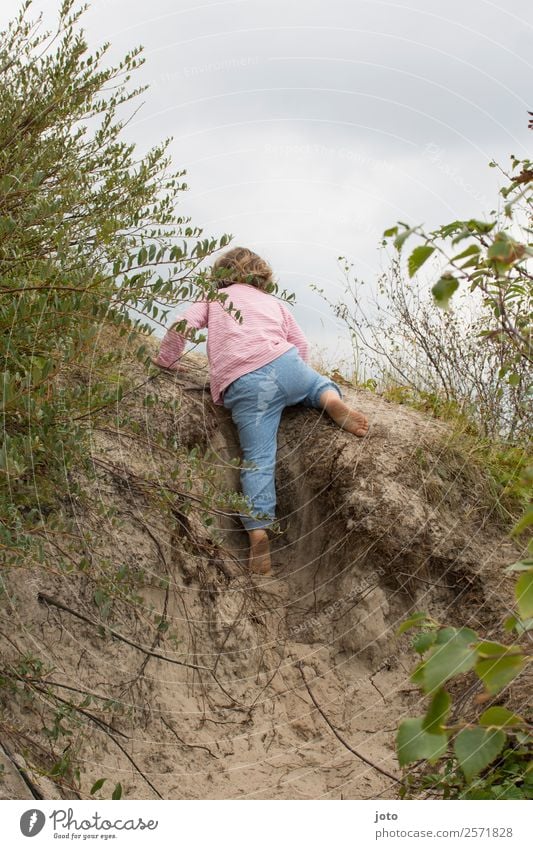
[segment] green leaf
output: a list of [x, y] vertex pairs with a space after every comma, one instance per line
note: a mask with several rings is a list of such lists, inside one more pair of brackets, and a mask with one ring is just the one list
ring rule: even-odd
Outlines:
[[423, 677], [425, 662], [421, 661], [417, 666], [411, 675], [410, 678], [411, 681], [421, 688], [423, 688], [424, 684], [424, 679]]
[[492, 785], [492, 790], [494, 794], [494, 798], [498, 800], [517, 800], [525, 798], [523, 793], [519, 787], [515, 785], [511, 785], [507, 784], [503, 785], [497, 784]]
[[454, 261], [471, 256], [475, 254], [480, 254], [480, 246], [476, 244], [472, 244], [460, 253], [456, 255], [452, 258]]
[[522, 619], [527, 619], [533, 616], [533, 570], [529, 570], [521, 575], [516, 584], [515, 591], [515, 595], [519, 612]]
[[[411, 234], [415, 232], [416, 227], [409, 227], [402, 221], [397, 222], [404, 228], [401, 233], [397, 235], [394, 241], [394, 246], [396, 250], [401, 251], [403, 243], [408, 239]], [[395, 229], [398, 230], [398, 228]]]
[[436, 641], [437, 635], [435, 631], [429, 631], [427, 632], [422, 632], [414, 639], [412, 644], [414, 649], [417, 653], [422, 654], [426, 652]]
[[451, 641], [456, 640], [468, 644], [475, 641], [480, 641], [475, 631], [465, 627], [462, 628], [446, 627], [440, 629], [437, 633], [437, 642], [439, 645], [443, 645]]
[[500, 727], [498, 728], [524, 725], [525, 723], [523, 718], [513, 713], [506, 708], [501, 706], [496, 706], [488, 708], [480, 717], [479, 720], [480, 725], [485, 726]]
[[474, 219], [469, 219], [466, 223], [469, 230], [483, 234], [490, 232], [494, 227], [496, 222], [485, 222]]
[[413, 233], [415, 228], [406, 228], [400, 233], [396, 236], [394, 241], [394, 245], [398, 251], [401, 251], [402, 246], [409, 236]]
[[475, 645], [480, 659], [492, 657], [495, 657], [518, 653], [521, 651], [519, 646], [508, 646], [495, 641], [481, 641]]
[[423, 720], [423, 726], [424, 730], [432, 734], [438, 734], [442, 731], [442, 727], [445, 722], [450, 710], [451, 700], [449, 695], [444, 689], [440, 689], [434, 695], [427, 712]]
[[476, 728], [466, 728], [460, 731], [454, 743], [454, 750], [460, 766], [466, 778], [469, 783], [474, 776], [478, 774], [494, 761], [503, 748], [506, 738], [505, 732], [499, 730], [491, 730], [480, 727]]
[[401, 635], [408, 630], [418, 625], [428, 622], [428, 617], [426, 613], [418, 612], [406, 620], [401, 624], [397, 630], [397, 635]]
[[98, 791], [103, 785], [107, 779], [105, 778], [101, 778], [94, 783], [90, 790], [90, 795], [92, 795]]
[[116, 784], [112, 794], [112, 799], [115, 800], [121, 799], [122, 795], [122, 786], [120, 782]]
[[499, 692], [512, 680], [518, 675], [523, 668], [525, 663], [525, 656], [516, 654], [502, 657], [497, 657], [485, 659], [478, 662], [475, 667], [475, 671], [489, 693], [494, 694]]
[[519, 521], [515, 526], [512, 531], [512, 535], [518, 535], [520, 534], [533, 524], [533, 505], [529, 505], [528, 507]]
[[393, 227], [388, 229], [383, 232], [383, 237], [385, 238], [389, 238], [393, 236], [396, 236], [398, 232], [398, 228], [399, 227], [395, 226]]
[[524, 620], [517, 620], [515, 625], [515, 629], [518, 634], [521, 635], [533, 629], [533, 616]]
[[516, 242], [505, 233], [502, 232], [497, 234], [487, 253], [488, 258], [504, 265], [509, 265], [522, 257], [524, 253], [524, 246]]
[[459, 629], [449, 628], [440, 630], [437, 636], [437, 642], [427, 659], [423, 662], [420, 675], [423, 683], [423, 688], [426, 693], [432, 693], [442, 687], [447, 680], [473, 668], [477, 658], [477, 651], [470, 644], [477, 641], [477, 635], [471, 629], [465, 628]]
[[522, 561], [518, 561], [507, 567], [503, 570], [507, 573], [516, 572], [522, 572], [533, 571], [533, 559], [528, 558], [528, 559]]
[[436, 762], [446, 751], [448, 743], [447, 733], [432, 734], [423, 728], [424, 717], [408, 719], [401, 722], [398, 730], [396, 742], [400, 766], [404, 766], [411, 762], [424, 759], [432, 763]]
[[409, 277], [413, 277], [416, 273], [432, 254], [436, 247], [429, 245], [423, 245], [414, 249], [408, 260], [408, 269]]
[[458, 281], [451, 275], [444, 274], [432, 288], [432, 293], [437, 304], [439, 306], [446, 309], [452, 296], [457, 289], [459, 285]]

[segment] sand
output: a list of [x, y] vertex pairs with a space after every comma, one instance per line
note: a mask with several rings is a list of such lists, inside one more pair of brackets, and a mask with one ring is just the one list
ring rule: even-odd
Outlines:
[[[340, 430], [320, 412], [298, 407], [286, 409], [279, 432], [277, 477], [278, 515], [283, 533], [273, 541], [273, 578], [253, 580], [246, 571], [246, 537], [234, 515], [216, 514], [212, 528], [203, 526], [197, 510], [187, 511], [185, 467], [178, 450], [207, 452], [211, 485], [238, 490], [238, 470], [229, 462], [240, 454], [230, 414], [211, 404], [205, 358], [194, 354], [185, 357], [186, 371], [178, 375], [162, 373], [121, 402], [119, 423], [116, 409], [93, 420], [91, 438], [94, 476], [74, 468], [67, 479], [83, 489], [79, 498], [64, 491], [64, 511], [74, 519], [80, 539], [65, 541], [78, 559], [85, 553], [88, 566], [68, 572], [57, 563], [57, 548], [50, 544], [48, 569], [11, 571], [6, 579], [13, 603], [13, 645], [2, 639], [4, 655], [13, 658], [29, 650], [46, 662], [51, 691], [66, 699], [90, 694], [68, 737], [43, 741], [43, 716], [51, 723], [50, 698], [43, 691], [23, 710], [15, 699], [10, 708], [10, 728], [25, 728], [29, 739], [46, 750], [41, 756], [30, 746], [23, 762], [20, 736], [3, 734], [8, 751], [0, 754], [6, 770], [0, 778], [2, 798], [88, 798], [93, 781], [107, 779], [97, 798], [109, 798], [116, 781], [122, 784], [123, 798], [204, 799], [338, 799], [397, 798], [400, 772], [395, 755], [395, 731], [401, 718], [422, 714], [426, 702], [408, 678], [416, 662], [409, 635], [397, 636], [397, 626], [410, 611], [423, 610], [450, 624], [466, 624], [490, 634], [505, 616], [505, 598], [512, 598], [512, 581], [501, 570], [522, 552], [511, 542], [491, 500], [484, 471], [476, 467], [444, 423], [369, 393], [343, 386], [344, 396], [370, 418], [369, 435], [362, 440]], [[78, 781], [71, 773], [68, 786], [39, 774], [68, 743], [82, 767]], [[142, 365], [125, 356], [123, 367], [139, 385], [146, 379]], [[107, 585], [116, 600], [109, 612], [94, 590]], [[204, 483], [194, 474], [191, 492], [201, 499]], [[159, 501], [153, 497], [153, 482], [167, 487]], [[22, 778], [26, 770], [33, 789]]]

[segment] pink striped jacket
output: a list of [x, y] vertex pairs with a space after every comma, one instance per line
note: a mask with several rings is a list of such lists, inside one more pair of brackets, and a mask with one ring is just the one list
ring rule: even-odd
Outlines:
[[[204, 300], [196, 302], [181, 315], [178, 320], [186, 319], [188, 326], [197, 329], [208, 328], [207, 352], [209, 365], [211, 395], [215, 404], [223, 405], [223, 394], [228, 385], [239, 377], [269, 363], [294, 346], [304, 361], [308, 362], [308, 344], [302, 331], [285, 304], [273, 296], [249, 284], [233, 284], [219, 291], [228, 295], [225, 305], [240, 311], [242, 318], [241, 323], [224, 309], [220, 303]], [[182, 355], [186, 342], [186, 337], [170, 328], [162, 340], [157, 361], [162, 366], [171, 367]]]

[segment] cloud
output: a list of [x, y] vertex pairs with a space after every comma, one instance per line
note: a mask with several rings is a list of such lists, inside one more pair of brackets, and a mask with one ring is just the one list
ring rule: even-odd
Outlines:
[[[488, 1], [410, 0], [409, 8], [378, 0], [297, 0], [235, 0], [193, 3], [189, 0], [95, 0], [84, 20], [91, 45], [110, 39], [115, 59], [140, 42], [145, 46], [146, 63], [139, 76], [150, 85], [143, 109], [126, 130], [142, 150], [173, 135], [172, 152], [176, 167], [186, 167], [190, 190], [183, 199], [183, 210], [209, 233], [233, 232], [237, 244], [247, 244], [269, 257], [283, 285], [297, 292], [297, 316], [314, 342], [334, 346], [340, 328], [308, 285], [311, 280], [325, 286], [333, 296], [343, 294], [337, 257], [344, 253], [354, 261], [357, 273], [372, 282], [379, 268], [378, 244], [382, 231], [399, 219], [432, 226], [460, 215], [484, 215], [496, 202], [499, 175], [487, 165], [492, 157], [505, 164], [509, 154], [526, 155], [528, 98], [531, 10], [521, 0], [510, 0], [503, 9]], [[1, 13], [6, 20], [18, 5], [8, 0]], [[57, 3], [41, 1], [48, 21]]]

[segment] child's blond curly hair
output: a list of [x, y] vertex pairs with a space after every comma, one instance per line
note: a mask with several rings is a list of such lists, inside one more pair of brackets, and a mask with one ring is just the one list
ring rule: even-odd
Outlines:
[[243, 247], [236, 247], [222, 254], [212, 266], [213, 275], [219, 288], [225, 287], [235, 283], [243, 283], [251, 285], [264, 291], [271, 291], [275, 286], [273, 279], [273, 272], [269, 264], [253, 251]]

